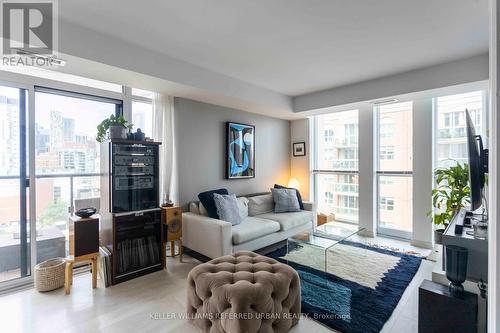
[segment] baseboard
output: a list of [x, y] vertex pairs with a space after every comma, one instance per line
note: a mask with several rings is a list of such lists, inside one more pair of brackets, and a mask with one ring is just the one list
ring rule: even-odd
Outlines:
[[365, 229], [360, 232], [359, 233], [360, 236], [368, 237], [373, 238], [376, 236], [375, 232], [372, 230]]
[[433, 249], [433, 245], [432, 242], [428, 242], [419, 240], [411, 240], [410, 244], [417, 247], [429, 249]]

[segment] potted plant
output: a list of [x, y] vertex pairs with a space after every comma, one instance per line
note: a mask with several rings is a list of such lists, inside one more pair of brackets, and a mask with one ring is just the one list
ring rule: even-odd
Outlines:
[[455, 165], [445, 168], [439, 168], [435, 170], [436, 183], [436, 187], [432, 192], [432, 200], [434, 209], [428, 215], [433, 217], [434, 224], [436, 225], [435, 234], [435, 240], [437, 244], [442, 244], [442, 236], [446, 226], [450, 223], [454, 216], [461, 208], [470, 204], [470, 188], [468, 184], [469, 176], [469, 167], [467, 163], [462, 165], [455, 161]]
[[106, 139], [106, 135], [109, 129], [109, 138], [112, 139], [120, 138], [125, 140], [127, 136], [127, 129], [129, 132], [132, 128], [133, 124], [131, 124], [121, 115], [117, 117], [115, 115], [111, 115], [110, 117], [102, 121], [97, 127], [97, 131], [98, 131], [96, 139], [100, 144]]

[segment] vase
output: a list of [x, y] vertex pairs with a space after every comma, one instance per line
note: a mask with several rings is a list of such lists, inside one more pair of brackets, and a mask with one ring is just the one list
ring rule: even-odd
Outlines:
[[450, 282], [449, 287], [450, 293], [459, 295], [463, 293], [464, 289], [462, 283], [466, 280], [467, 272], [468, 253], [468, 249], [461, 247], [453, 245], [446, 245], [445, 248], [445, 265], [446, 277]]
[[127, 138], [127, 134], [126, 129], [124, 126], [120, 125], [112, 125], [114, 126], [110, 126], [108, 130], [110, 140], [111, 139], [125, 139]]
[[436, 229], [434, 230], [435, 240], [435, 244], [439, 244], [442, 245], [442, 242], [443, 234], [445, 230], [444, 228], [440, 229]]

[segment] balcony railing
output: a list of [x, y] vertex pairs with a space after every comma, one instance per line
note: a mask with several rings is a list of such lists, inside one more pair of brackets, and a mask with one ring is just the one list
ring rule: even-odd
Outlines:
[[[100, 194], [100, 173], [52, 173], [35, 175], [37, 189], [36, 198], [36, 221], [37, 235], [36, 239], [37, 253], [36, 263], [55, 257], [64, 257], [67, 253], [68, 237], [67, 230], [68, 216], [78, 209], [91, 206], [99, 210]], [[19, 176], [0, 176], [0, 183], [12, 193], [4, 192], [0, 205], [0, 255], [0, 282], [14, 278], [20, 277], [20, 257], [21, 249], [19, 211], [19, 199], [15, 197], [19, 195]]]
[[[99, 173], [52, 173], [48, 174], [40, 174], [35, 176], [35, 179], [39, 180], [40, 179], [69, 179], [69, 203], [68, 212], [72, 214], [76, 209], [84, 207], [79, 207], [75, 209], [74, 191], [75, 189], [75, 179], [82, 178], [95, 177], [99, 177], [103, 174]], [[12, 176], [0, 176], [0, 180], [14, 180], [19, 179], [19, 176]], [[81, 199], [76, 199], [78, 200], [91, 199], [89, 198], [83, 198]], [[99, 199], [99, 197], [92, 197], [95, 199]], [[79, 206], [78, 203], [77, 201], [77, 206]], [[0, 205], [1, 208], [1, 202]]]

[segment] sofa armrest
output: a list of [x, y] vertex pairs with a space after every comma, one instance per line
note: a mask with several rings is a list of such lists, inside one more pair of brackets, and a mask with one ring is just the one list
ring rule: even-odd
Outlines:
[[231, 223], [192, 213], [183, 213], [183, 226], [182, 235], [183, 245], [210, 258], [214, 258], [232, 253], [232, 236]]
[[314, 202], [310, 202], [305, 201], [303, 202], [304, 208], [304, 210], [309, 211], [313, 211], [314, 213], [315, 209], [315, 204]]

